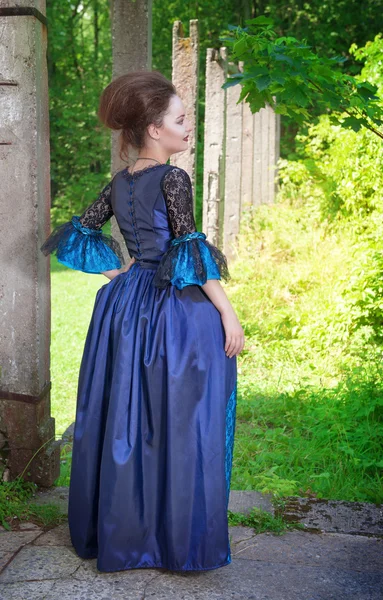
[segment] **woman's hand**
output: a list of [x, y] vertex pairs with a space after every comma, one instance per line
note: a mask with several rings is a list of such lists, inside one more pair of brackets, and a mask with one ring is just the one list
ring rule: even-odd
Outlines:
[[135, 257], [132, 257], [129, 263], [120, 269], [115, 269], [102, 272], [102, 274], [106, 276], [107, 278], [111, 280], [122, 273], [128, 271], [129, 269], [135, 261]]
[[132, 265], [135, 261], [135, 257], [132, 257], [129, 263], [117, 271], [119, 271], [118, 275], [129, 270]]
[[225, 351], [228, 357], [230, 358], [240, 353], [243, 349], [245, 341], [243, 329], [233, 309], [230, 304], [230, 307], [222, 312], [221, 313], [221, 318], [224, 328], [226, 337], [225, 344]]

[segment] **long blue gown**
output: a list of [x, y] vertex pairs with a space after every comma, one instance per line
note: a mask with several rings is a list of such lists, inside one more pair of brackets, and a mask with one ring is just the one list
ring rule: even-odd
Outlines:
[[129, 252], [137, 260], [129, 269], [103, 285], [97, 292], [80, 368], [73, 445], [68, 514], [71, 541], [76, 552], [82, 558], [97, 558], [97, 570], [107, 572], [138, 568], [162, 568], [178, 571], [199, 571], [219, 568], [231, 562], [227, 517], [235, 427], [237, 376], [236, 356], [229, 358], [224, 351], [225, 335], [220, 313], [201, 287], [208, 279], [230, 278], [225, 256], [195, 228], [190, 177], [184, 170], [167, 164], [159, 164], [131, 173], [126, 169], [118, 172], [96, 200], [83, 214], [56, 228], [40, 248], [45, 255], [55, 252], [59, 261], [74, 269], [96, 274], [125, 264], [117, 239], [102, 232], [101, 226], [114, 214]]

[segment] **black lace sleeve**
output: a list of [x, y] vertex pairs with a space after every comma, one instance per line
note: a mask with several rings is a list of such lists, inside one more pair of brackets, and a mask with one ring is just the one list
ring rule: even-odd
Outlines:
[[155, 287], [163, 289], [170, 283], [180, 289], [190, 285], [204, 285], [208, 279], [230, 279], [226, 257], [219, 249], [208, 241], [205, 233], [197, 231], [193, 211], [193, 200], [191, 180], [186, 171], [177, 167], [172, 167], [163, 176], [161, 184], [168, 211], [169, 220], [174, 236], [162, 257], [153, 280]]
[[101, 228], [114, 215], [110, 201], [112, 186], [112, 181], [103, 188], [96, 200], [83, 212], [81, 216], [74, 215], [71, 220], [56, 227], [51, 233], [40, 248], [45, 256], [54, 253], [59, 262], [71, 268], [89, 273], [100, 273], [114, 269], [119, 269], [125, 262], [123, 254], [119, 243], [112, 235], [104, 233]]
[[84, 227], [95, 229], [101, 228], [113, 215], [113, 210], [110, 201], [112, 185], [112, 181], [106, 185], [99, 195], [96, 201], [91, 204], [82, 214], [79, 219], [80, 224]]
[[168, 211], [169, 218], [173, 233], [175, 237], [179, 237], [184, 234], [197, 231], [193, 211], [193, 197], [191, 180], [187, 172], [179, 167], [174, 167], [167, 171], [162, 179], [162, 188]]

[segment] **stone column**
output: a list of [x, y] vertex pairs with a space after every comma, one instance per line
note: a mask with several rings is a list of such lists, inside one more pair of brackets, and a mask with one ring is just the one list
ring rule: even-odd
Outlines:
[[[228, 259], [232, 258], [235, 254], [234, 250], [237, 234], [239, 233], [241, 201], [242, 137], [242, 102], [237, 104], [242, 89], [240, 85], [227, 87], [226, 94], [226, 139], [225, 164], [224, 221], [223, 251]], [[237, 71], [237, 67], [233, 63], [229, 63], [228, 67], [233, 72]]]
[[[152, 66], [152, 0], [112, 0], [112, 15], [111, 20], [113, 60], [113, 79], [126, 73], [139, 70], [151, 70]], [[113, 175], [125, 167], [126, 163], [122, 162], [119, 157], [119, 140], [120, 132], [112, 132], [111, 171]], [[112, 216], [111, 223], [111, 230], [113, 237], [118, 240], [127, 263], [130, 259], [123, 237], [120, 232], [116, 219]], [[133, 161], [137, 156], [137, 150], [130, 147], [129, 156]]]
[[47, 65], [46, 59], [47, 33], [45, 10], [45, 0], [19, 0], [2, 3], [0, 13], [0, 167], [1, 192], [0, 215], [3, 233], [1, 237], [0, 334], [0, 481], [13, 480], [26, 469], [22, 478], [36, 482], [40, 486], [50, 487], [60, 473], [60, 440], [55, 441], [55, 421], [50, 414], [50, 261], [38, 250], [50, 232], [50, 160]]
[[279, 157], [280, 123], [280, 116], [275, 113], [271, 106], [267, 104], [265, 108], [254, 114], [254, 127], [253, 180], [253, 204], [257, 206], [264, 203], [273, 203], [277, 187], [275, 180], [277, 174], [276, 163]]
[[[252, 204], [253, 172], [253, 159], [254, 141], [253, 137], [254, 133], [254, 116], [251, 111], [249, 104], [244, 101], [241, 102], [242, 110], [242, 150], [241, 173], [240, 182], [241, 180], [241, 203], [240, 212], [249, 208]], [[239, 63], [240, 70], [242, 71], [243, 63]], [[241, 87], [239, 84], [237, 87]]]
[[224, 199], [225, 164], [225, 126], [226, 92], [222, 87], [226, 80], [227, 72], [227, 48], [220, 48], [219, 50], [207, 48], [206, 67], [205, 112], [204, 147], [203, 211], [203, 217], [202, 228], [210, 242], [222, 249], [223, 241]]
[[192, 126], [192, 130], [189, 136], [188, 147], [184, 152], [176, 153], [170, 157], [170, 163], [186, 170], [190, 176], [193, 187], [194, 206], [195, 204], [195, 189], [197, 158], [197, 146], [196, 141], [197, 137], [198, 107], [199, 46], [198, 31], [198, 20], [191, 20], [189, 23], [189, 37], [184, 37], [184, 31], [181, 21], [175, 21], [173, 27], [172, 66], [172, 82], [175, 86], [178, 94], [182, 100], [185, 107], [185, 113]]

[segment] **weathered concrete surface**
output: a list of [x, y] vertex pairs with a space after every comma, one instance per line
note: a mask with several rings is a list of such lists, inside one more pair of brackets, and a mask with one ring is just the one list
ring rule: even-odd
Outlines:
[[229, 505], [228, 507], [230, 511], [245, 514], [249, 514], [254, 506], [272, 514], [274, 514], [274, 508], [272, 502], [272, 494], [265, 494], [255, 491], [244, 491], [230, 490]]
[[241, 600], [246, 599], [261, 600], [320, 600], [381, 599], [383, 588], [383, 540], [375, 538], [342, 534], [311, 534], [307, 532], [292, 532], [282, 535], [267, 533], [257, 534], [249, 527], [230, 527], [232, 563], [224, 568], [201, 572], [174, 572], [163, 569], [136, 569], [110, 573], [100, 573], [96, 567], [96, 559], [84, 560], [79, 558], [71, 546], [67, 523], [45, 533], [39, 530], [31, 532], [6, 532], [0, 534], [1, 552], [7, 559], [0, 575], [0, 598], [5, 600], [66, 599], [82, 600], [113, 599], [141, 600], [146, 597], [155, 600]]
[[[240, 227], [241, 215], [241, 202], [242, 188], [241, 184], [242, 162], [243, 110], [243, 102], [237, 104], [242, 89], [240, 85], [227, 87], [226, 94], [226, 130], [225, 153], [225, 165], [224, 206], [223, 251], [229, 260], [233, 259], [236, 255], [235, 248]], [[235, 63], [229, 63], [228, 67], [236, 69]]]
[[[39, 250], [50, 231], [50, 171], [48, 86], [46, 52], [47, 34], [45, 11], [45, 0], [36, 0], [28, 3], [12, 1], [0, 2], [0, 166], [1, 193], [0, 212], [3, 234], [1, 238], [1, 265], [0, 300], [2, 308], [0, 318], [1, 337], [0, 352], [0, 482], [13, 480], [26, 469], [25, 478], [48, 487], [53, 484], [60, 471], [60, 443], [55, 441], [55, 420], [50, 414], [50, 262]], [[35, 8], [35, 14], [23, 14], [25, 7]], [[10, 9], [18, 9], [18, 14], [10, 14]]]
[[[32, 524], [24, 524], [24, 531], [0, 532], [0, 600], [64, 600], [68, 599], [79, 600], [117, 599], [136, 600], [287, 600], [381, 600], [383, 593], [383, 537], [340, 533], [314, 533], [294, 530], [280, 535], [269, 533], [256, 534], [252, 528], [239, 526], [229, 528], [232, 557], [232, 563], [224, 568], [201, 572], [176, 572], [163, 569], [137, 569], [108, 573], [98, 572], [95, 559], [83, 560], [77, 556], [71, 544], [68, 526], [67, 522], [46, 532]], [[270, 497], [254, 492], [238, 492], [232, 489], [229, 507], [231, 511], [248, 513], [255, 505], [274, 513]], [[59, 497], [63, 501], [68, 492], [68, 488], [59, 488], [39, 495], [33, 501], [44, 502]], [[356, 509], [355, 514], [369, 514], [372, 520], [378, 514], [373, 511], [377, 506], [363, 503], [363, 511]], [[338, 503], [338, 512], [342, 506], [348, 511], [353, 503]], [[310, 499], [300, 498], [303, 506]], [[359, 529], [354, 518], [353, 531]], [[310, 506], [319, 506], [319, 502], [312, 501]]]
[[204, 148], [203, 191], [203, 213], [202, 228], [209, 241], [218, 247], [222, 247], [223, 237], [224, 191], [225, 167], [225, 132], [226, 90], [222, 88], [227, 76], [227, 48], [216, 49], [208, 48], [206, 58], [205, 105]]
[[[112, 0], [111, 5], [111, 26], [113, 61], [113, 71], [112, 76], [113, 80], [126, 73], [141, 70], [152, 70], [152, 0], [141, 0], [137, 2], [129, 0]], [[113, 175], [124, 168], [127, 164], [119, 158], [120, 142], [120, 131], [111, 131], [111, 171]], [[126, 263], [131, 259], [114, 215], [111, 219], [111, 232], [113, 236], [120, 244]], [[129, 163], [137, 158], [138, 152], [135, 148], [129, 147]]]
[[185, 151], [170, 156], [170, 163], [187, 171], [191, 179], [193, 190], [194, 207], [195, 205], [195, 191], [197, 160], [197, 133], [198, 111], [198, 87], [199, 53], [198, 20], [194, 19], [189, 21], [189, 37], [185, 37], [184, 30], [181, 20], [173, 22], [172, 43], [172, 82], [175, 86], [178, 94], [182, 100], [185, 108], [186, 116], [190, 123], [192, 128]]
[[305, 525], [306, 529], [310, 529], [314, 531], [339, 532], [350, 534], [379, 535], [383, 537], [383, 505], [374, 504], [370, 503], [324, 500], [313, 498], [292, 498], [287, 499], [285, 508], [283, 512], [285, 521], [298, 521]]

